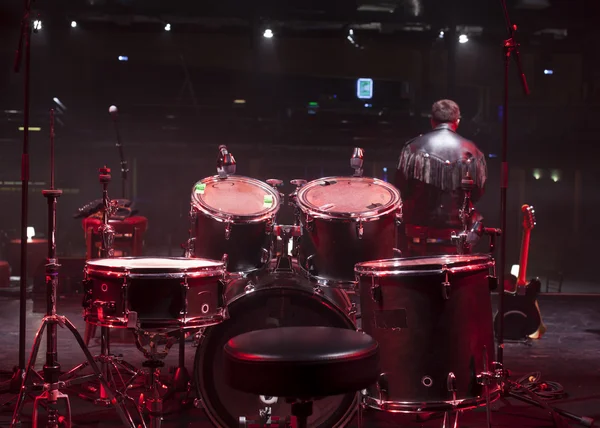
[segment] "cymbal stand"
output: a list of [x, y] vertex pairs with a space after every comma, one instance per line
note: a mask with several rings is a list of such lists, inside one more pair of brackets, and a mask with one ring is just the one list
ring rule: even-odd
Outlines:
[[[117, 399], [114, 392], [109, 388], [105, 379], [74, 325], [65, 316], [57, 315], [56, 304], [59, 268], [56, 249], [56, 212], [57, 200], [62, 194], [62, 190], [54, 188], [54, 111], [51, 110], [50, 136], [51, 146], [51, 172], [50, 189], [41, 191], [48, 202], [48, 255], [46, 269], [47, 312], [35, 337], [33, 347], [25, 373], [13, 415], [11, 427], [21, 426], [20, 418], [26, 395], [33, 391], [43, 391], [40, 395], [35, 398], [32, 419], [32, 426], [36, 428], [41, 425], [38, 412], [39, 406], [45, 407], [47, 412], [46, 428], [71, 427], [71, 409], [69, 397], [61, 392], [64, 388], [96, 378], [105, 390], [108, 397], [112, 400], [116, 410], [125, 426], [136, 427], [133, 423], [121, 401]], [[68, 328], [81, 348], [94, 372], [94, 374], [67, 381], [59, 381], [61, 367], [58, 360], [57, 343], [57, 325]], [[43, 368], [43, 376], [38, 375], [34, 368], [42, 337], [47, 325], [48, 326], [46, 352], [46, 362]], [[64, 404], [64, 414], [60, 414], [60, 403]]]
[[[123, 399], [133, 401], [127, 394], [127, 390], [132, 386], [135, 379], [142, 374], [142, 370], [136, 368], [132, 365], [124, 360], [122, 356], [116, 356], [110, 353], [110, 332], [109, 328], [105, 326], [101, 326], [100, 339], [100, 354], [94, 357], [93, 360], [99, 363], [101, 372], [108, 385], [121, 394]], [[101, 255], [104, 259], [114, 256], [114, 251], [113, 247], [115, 230], [109, 223], [110, 218], [117, 208], [115, 201], [111, 201], [108, 195], [108, 185], [111, 180], [111, 170], [105, 166], [99, 169], [99, 180], [103, 187], [103, 223], [98, 230], [102, 237]], [[94, 398], [82, 395], [81, 398], [93, 400], [94, 404], [99, 404], [107, 406], [111, 404], [111, 397], [105, 386], [101, 383], [99, 386], [98, 397]], [[65, 379], [69, 379], [85, 368], [89, 365], [89, 360], [80, 364], [65, 374]], [[122, 390], [118, 389], [116, 380], [113, 372], [113, 368], [122, 384]], [[121, 371], [125, 372], [130, 378], [126, 381], [122, 375]], [[89, 325], [92, 329], [92, 335], [94, 334], [96, 325]]]

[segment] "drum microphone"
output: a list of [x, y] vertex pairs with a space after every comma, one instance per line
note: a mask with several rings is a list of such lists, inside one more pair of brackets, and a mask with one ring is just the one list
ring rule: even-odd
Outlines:
[[351, 167], [355, 170], [354, 177], [358, 177], [362, 176], [363, 172], [364, 152], [363, 148], [356, 147], [353, 151], [352, 158], [351, 156], [350, 163]]
[[235, 174], [236, 170], [236, 162], [232, 154], [230, 153], [225, 145], [219, 145], [219, 155], [217, 159], [217, 171], [219, 178], [223, 179], [230, 175]]

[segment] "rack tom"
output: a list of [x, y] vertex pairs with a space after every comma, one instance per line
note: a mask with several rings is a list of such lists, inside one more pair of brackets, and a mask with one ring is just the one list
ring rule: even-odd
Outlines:
[[193, 230], [194, 230], [194, 256], [225, 261], [227, 272], [244, 272], [262, 268], [270, 259], [273, 226], [280, 207], [280, 194], [267, 184], [251, 178], [239, 176], [229, 176], [225, 178], [214, 176], [203, 179], [194, 186], [191, 197]]
[[401, 220], [401, 199], [399, 191], [393, 186], [379, 179], [364, 177], [329, 177], [310, 182], [298, 190], [296, 202], [300, 212], [300, 221], [303, 227], [303, 235], [299, 243], [298, 256], [301, 266], [312, 275], [332, 281], [347, 282], [354, 281], [354, 265], [360, 262], [394, 257], [397, 237], [397, 225]]

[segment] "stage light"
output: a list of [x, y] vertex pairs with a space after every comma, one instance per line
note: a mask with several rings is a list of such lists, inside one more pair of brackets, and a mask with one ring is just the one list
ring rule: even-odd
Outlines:
[[561, 172], [558, 170], [553, 170], [551, 174], [551, 178], [554, 183], [555, 181], [555, 183], [559, 181], [561, 177]]
[[[39, 127], [30, 127], [27, 129], [31, 132], [40, 132], [41, 130], [41, 128]], [[18, 127], [19, 131], [23, 131], [26, 129], [23, 127]]]
[[468, 42], [469, 40], [467, 35], [463, 34], [462, 33], [459, 37], [459, 43], [463, 44]]
[[75, 21], [71, 21], [71, 26], [72, 28], [76, 28], [77, 26], [77, 22]]
[[245, 104], [246, 102], [246, 100], [244, 99], [236, 99], [232, 102], [235, 104]]
[[534, 169], [533, 173], [533, 177], [537, 180], [541, 179], [543, 175], [541, 170], [539, 169]]
[[511, 270], [510, 272], [512, 276], [518, 277], [520, 268], [521, 267], [517, 264], [511, 266]]
[[272, 30], [267, 28], [267, 30], [266, 28], [263, 34], [263, 37], [271, 39], [269, 38], [271, 38], [275, 35], [274, 34]]
[[544, 75], [553, 75], [553, 70], [551, 69], [544, 69]]
[[164, 28], [166, 32], [167, 31], [170, 31], [171, 29], [171, 24], [169, 23], [167, 23]]
[[383, 167], [383, 171], [384, 173], [388, 171], [387, 167]]
[[35, 231], [34, 227], [27, 227], [27, 232], [26, 230], [27, 238], [27, 242], [32, 242], [35, 235]]
[[34, 20], [33, 23], [33, 29], [37, 31], [41, 30], [42, 28], [42, 21], [40, 20]]
[[441, 32], [440, 30], [438, 37], [442, 39], [443, 37], [444, 39], [444, 34], [445, 34], [443, 30]]
[[128, 61], [128, 57], [126, 56], [119, 56], [118, 59], [120, 61]]
[[365, 108], [371, 108], [372, 106], [372, 104], [366, 103], [364, 105]]

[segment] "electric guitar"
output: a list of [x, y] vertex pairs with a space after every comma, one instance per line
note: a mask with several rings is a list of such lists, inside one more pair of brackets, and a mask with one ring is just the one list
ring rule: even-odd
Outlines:
[[[528, 205], [522, 205], [523, 219], [523, 231], [520, 256], [518, 278], [512, 277], [512, 281], [508, 280], [509, 284], [505, 283], [504, 306], [504, 339], [514, 340], [540, 339], [546, 330], [546, 328], [542, 321], [537, 298], [541, 288], [541, 282], [536, 278], [528, 282], [526, 278], [531, 230], [537, 225], [533, 207]], [[500, 322], [500, 317], [498, 312], [494, 320], [494, 329], [497, 337], [499, 336]]]

